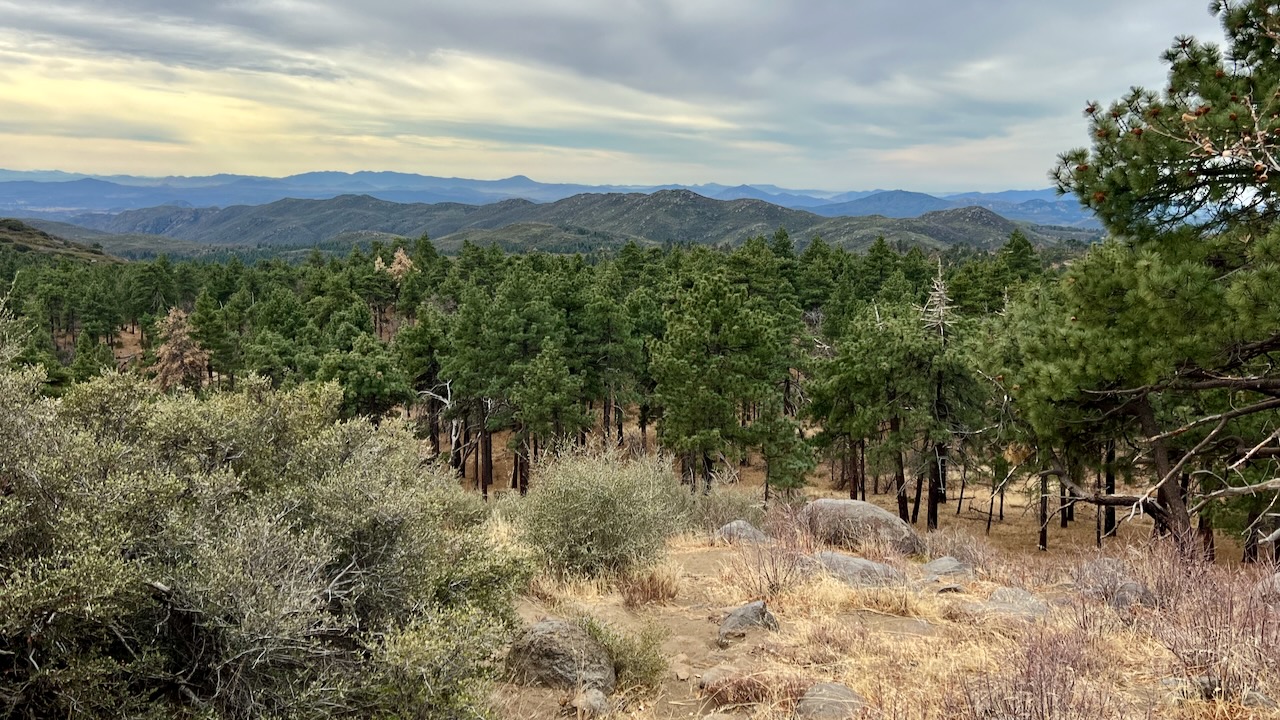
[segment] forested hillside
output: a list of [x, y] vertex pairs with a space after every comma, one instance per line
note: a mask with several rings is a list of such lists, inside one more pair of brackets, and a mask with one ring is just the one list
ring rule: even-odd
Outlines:
[[[1013, 229], [1020, 229], [1038, 245], [1070, 240], [1089, 243], [1101, 236], [1097, 229], [1020, 225], [982, 207], [951, 207], [900, 219], [862, 213], [863, 217], [826, 217], [753, 199], [716, 200], [685, 190], [665, 190], [649, 194], [633, 193], [581, 194], [543, 205], [516, 198], [482, 206], [455, 203], [401, 204], [365, 196], [347, 195], [325, 200], [282, 200], [264, 205], [200, 208], [162, 206], [108, 214], [78, 215], [69, 221], [89, 229], [125, 237], [160, 236], [209, 245], [264, 247], [311, 246], [331, 241], [344, 234], [367, 232], [410, 237], [427, 234], [454, 250], [466, 239], [526, 250], [545, 248], [560, 252], [615, 248], [628, 239], [651, 244], [739, 245], [747, 238], [785, 227], [804, 240], [818, 234], [831, 244], [860, 251], [882, 236], [892, 244], [939, 248], [962, 244], [985, 248], [998, 247]], [[542, 242], [529, 245], [532, 234], [538, 235]], [[547, 234], [561, 234], [548, 246]]]

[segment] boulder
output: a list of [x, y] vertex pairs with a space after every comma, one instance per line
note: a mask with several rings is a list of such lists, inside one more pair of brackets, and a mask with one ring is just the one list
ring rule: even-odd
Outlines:
[[993, 592], [983, 609], [989, 612], [1027, 619], [1042, 617], [1049, 613], [1049, 606], [1045, 602], [1026, 590], [1009, 587], [1002, 587]]
[[802, 720], [847, 720], [854, 717], [866, 704], [864, 699], [856, 693], [843, 685], [832, 683], [820, 683], [809, 688], [800, 699], [795, 711], [796, 717]]
[[972, 575], [972, 567], [951, 556], [944, 556], [924, 564], [921, 569], [927, 581], [934, 582], [946, 577], [968, 576]]
[[607, 650], [579, 625], [556, 619], [547, 619], [536, 623], [523, 631], [513, 644], [507, 656], [507, 666], [517, 681], [566, 688], [594, 688], [606, 694], [612, 692], [616, 684], [616, 677], [612, 658]]
[[779, 625], [775, 616], [768, 610], [764, 601], [755, 601], [733, 611], [720, 625], [717, 642], [720, 648], [728, 647], [734, 641], [743, 639], [748, 631], [753, 628], [762, 628], [775, 632], [779, 630]]
[[809, 503], [801, 510], [800, 520], [806, 524], [818, 539], [828, 544], [855, 547], [869, 543], [886, 543], [896, 551], [906, 555], [918, 555], [925, 551], [924, 542], [912, 527], [893, 514], [875, 505], [857, 500], [819, 499]]
[[878, 587], [905, 582], [905, 576], [896, 568], [862, 558], [838, 552], [824, 551], [816, 553], [812, 556], [830, 574], [837, 579], [854, 587]]
[[719, 528], [713, 535], [714, 541], [731, 544], [740, 542], [763, 543], [770, 541], [770, 537], [745, 520], [736, 520]]

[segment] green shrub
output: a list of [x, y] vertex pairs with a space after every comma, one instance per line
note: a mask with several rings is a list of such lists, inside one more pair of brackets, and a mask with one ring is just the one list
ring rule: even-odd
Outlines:
[[623, 572], [654, 560], [664, 552], [666, 539], [684, 527], [688, 496], [670, 469], [657, 459], [624, 460], [616, 455], [572, 455], [559, 458], [539, 471], [516, 519], [525, 541], [538, 552], [548, 567], [558, 572], [594, 576]]
[[623, 691], [634, 690], [652, 690], [659, 686], [670, 669], [661, 647], [667, 636], [666, 630], [656, 625], [647, 625], [636, 635], [621, 630], [590, 615], [582, 614], [574, 620], [609, 652], [612, 659], [619, 689]]
[[234, 393], [162, 395], [134, 376], [110, 374], [75, 387], [61, 401], [40, 398], [38, 371], [0, 373], [0, 717], [401, 717], [427, 720], [479, 715], [485, 700], [492, 659], [515, 627], [514, 596], [527, 582], [530, 567], [490, 544], [480, 525], [488, 515], [481, 502], [461, 490], [448, 471], [422, 463], [418, 442], [401, 422], [337, 421], [337, 387], [308, 385], [284, 393], [248, 377]]

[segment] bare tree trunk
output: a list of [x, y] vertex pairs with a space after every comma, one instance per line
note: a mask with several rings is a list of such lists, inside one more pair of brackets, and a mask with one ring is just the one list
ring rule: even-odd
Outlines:
[[491, 431], [486, 427], [482, 427], [480, 431], [480, 438], [482, 461], [480, 469], [481, 474], [480, 479], [482, 495], [487, 499], [489, 488], [493, 481], [493, 468], [492, 435]]
[[[904, 522], [910, 522], [905, 475], [905, 463], [902, 450], [900, 446], [895, 452], [895, 485], [899, 515]], [[896, 434], [900, 426], [900, 418], [895, 416], [890, 419], [890, 431]]]
[[934, 462], [931, 463], [929, 477], [929, 494], [928, 498], [926, 526], [928, 530], [936, 530], [938, 526], [938, 510], [942, 497], [944, 483], [943, 479], [946, 467], [947, 447], [945, 443], [937, 443], [934, 447]]
[[1040, 480], [1039, 519], [1040, 524], [1039, 537], [1039, 545], [1038, 549], [1041, 551], [1047, 551], [1048, 528], [1048, 474], [1041, 474]]
[[923, 495], [923, 490], [927, 482], [925, 473], [922, 473], [917, 470], [915, 477], [915, 485], [914, 504], [912, 510], [911, 524], [918, 524], [918, 517]]
[[615, 422], [617, 434], [617, 446], [621, 448], [624, 444], [624, 432], [625, 410], [623, 406], [615, 400], [614, 406], [615, 414]]
[[[1116, 457], [1115, 439], [1110, 439], [1107, 445], [1104, 470], [1105, 474], [1105, 491], [1109, 496], [1116, 493], [1116, 475], [1115, 471]], [[1115, 535], [1117, 527], [1115, 507], [1108, 506], [1105, 510], [1103, 533], [1103, 537], [1111, 537]]]

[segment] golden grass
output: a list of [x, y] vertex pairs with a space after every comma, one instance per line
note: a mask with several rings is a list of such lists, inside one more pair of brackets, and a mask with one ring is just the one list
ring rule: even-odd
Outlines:
[[664, 605], [675, 599], [679, 593], [684, 579], [683, 567], [669, 557], [650, 566], [625, 573], [617, 581], [617, 587], [622, 596], [624, 607], [635, 608], [648, 605]]

